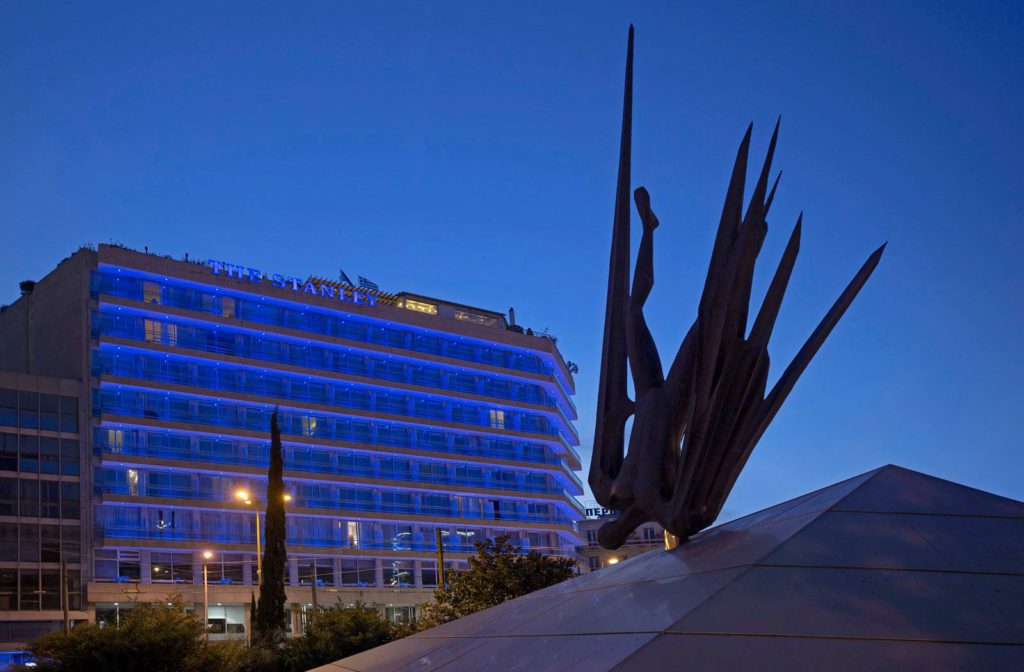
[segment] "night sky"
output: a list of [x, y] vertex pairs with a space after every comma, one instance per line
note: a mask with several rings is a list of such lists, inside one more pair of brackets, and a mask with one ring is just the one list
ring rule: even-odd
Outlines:
[[176, 256], [218, 258], [290, 275], [364, 275], [390, 291], [411, 291], [497, 310], [515, 306], [519, 323], [556, 335], [563, 355], [579, 365], [577, 401], [585, 462], [592, 440], [619, 131], [626, 34], [630, 21], [637, 30], [633, 186], [647, 186], [661, 222], [655, 240], [655, 284], [647, 318], [667, 361], [693, 320], [735, 150], [749, 121], [754, 121], [753, 164], [759, 167], [776, 115], [783, 116], [776, 166], [784, 170], [754, 291], [758, 301], [799, 212], [805, 212], [802, 249], [770, 350], [775, 378], [870, 252], [889, 240], [880, 267], [810, 367], [759, 445], [726, 505], [725, 518], [746, 513], [890, 462], [1024, 500], [1024, 366], [1021, 354], [1024, 281], [1024, 6], [1019, 3], [729, 3], [503, 3], [214, 3], [80, 4], [0, 3], [0, 303], [16, 300], [18, 280], [40, 277], [84, 243], [116, 242]]

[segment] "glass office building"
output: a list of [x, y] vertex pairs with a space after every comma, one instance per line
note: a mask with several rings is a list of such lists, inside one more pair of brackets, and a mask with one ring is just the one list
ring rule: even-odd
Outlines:
[[80, 472], [82, 457], [80, 446], [81, 409], [78, 396], [80, 387], [78, 382], [0, 371], [0, 670], [17, 661], [28, 642], [40, 635], [61, 628], [66, 607], [69, 622], [88, 618], [82, 607], [82, 579], [83, 575]]
[[483, 539], [505, 534], [522, 549], [572, 557], [580, 540], [574, 524], [584, 516], [575, 496], [581, 493], [572, 377], [553, 339], [525, 332], [498, 313], [406, 293], [392, 294], [312, 277], [293, 277], [219, 261], [182, 261], [110, 246], [78, 251], [0, 316], [0, 368], [28, 368], [78, 379], [92, 419], [81, 431], [88, 456], [83, 482], [88, 535], [84, 576], [88, 606], [100, 621], [116, 620], [128, 598], [157, 600], [178, 592], [188, 601], [201, 593], [204, 550], [214, 553], [207, 565], [213, 633], [241, 637], [256, 576], [256, 514], [264, 511], [270, 416], [277, 410], [283, 441], [287, 506], [288, 594], [298, 628], [315, 592], [320, 603], [361, 601], [379, 605], [392, 619], [410, 619], [417, 604], [429, 599], [438, 579], [436, 539], [441, 538], [445, 562], [457, 568]]

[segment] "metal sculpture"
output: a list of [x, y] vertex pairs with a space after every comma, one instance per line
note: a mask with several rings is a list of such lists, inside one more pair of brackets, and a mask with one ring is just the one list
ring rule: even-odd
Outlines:
[[[877, 265], [885, 244], [869, 257], [766, 396], [769, 365], [767, 346], [798, 251], [802, 217], [801, 213], [749, 333], [747, 329], [753, 270], [767, 231], [766, 219], [779, 182], [767, 187], [778, 131], [776, 124], [760, 175], [745, 213], [742, 209], [751, 127], [747, 129], [736, 158], [697, 315], [666, 375], [642, 310], [653, 285], [653, 234], [659, 223], [645, 188], [636, 189], [634, 197], [643, 230], [631, 291], [629, 285], [631, 124], [632, 102], [633, 27], [629, 31], [620, 154], [613, 227], [595, 440], [589, 482], [598, 502], [621, 513], [599, 529], [598, 540], [606, 548], [618, 548], [638, 525], [652, 519], [683, 541], [713, 523], [750, 454], [795, 383]], [[624, 448], [627, 419], [633, 416], [627, 453]], [[636, 402], [628, 397], [627, 378], [631, 373]]]

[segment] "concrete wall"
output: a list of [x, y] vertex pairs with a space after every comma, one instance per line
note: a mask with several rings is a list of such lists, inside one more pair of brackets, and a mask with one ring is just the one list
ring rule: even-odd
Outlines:
[[89, 273], [96, 268], [97, 252], [82, 249], [73, 254], [37, 283], [32, 293], [24, 295], [0, 314], [0, 370], [70, 379], [84, 380], [87, 367], [87, 310], [89, 295]]

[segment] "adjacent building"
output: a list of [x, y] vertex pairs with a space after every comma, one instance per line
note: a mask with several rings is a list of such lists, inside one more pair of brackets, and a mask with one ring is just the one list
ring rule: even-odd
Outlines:
[[613, 565], [635, 556], [651, 551], [665, 548], [665, 530], [655, 522], [647, 522], [632, 532], [625, 543], [620, 548], [613, 550], [605, 549], [598, 542], [598, 529], [606, 522], [617, 516], [617, 512], [592, 503], [585, 510], [586, 518], [578, 523], [578, 528], [584, 543], [577, 548], [577, 560], [581, 572], [589, 572]]
[[87, 618], [82, 602], [83, 544], [88, 536], [82, 526], [81, 452], [81, 428], [89, 426], [79, 398], [80, 383], [76, 381], [12, 373], [0, 372], [0, 670], [13, 662], [21, 662], [18, 654], [28, 641], [62, 626], [66, 607], [69, 620]]
[[[220, 260], [199, 263], [103, 245], [77, 251], [0, 313], [0, 368], [20, 375], [0, 379], [0, 396], [20, 402], [0, 412], [19, 422], [2, 428], [18, 455], [0, 465], [0, 514], [9, 494], [14, 518], [0, 518], [9, 535], [0, 545], [40, 566], [13, 580], [0, 559], [0, 592], [19, 589], [0, 609], [45, 611], [52, 582], [52, 527], [77, 544], [60, 547], [74, 577], [74, 615], [113, 623], [132, 600], [162, 600], [173, 593], [201, 605], [204, 562], [210, 583], [210, 620], [215, 636], [245, 636], [251, 592], [256, 581], [257, 511], [264, 511], [270, 416], [276, 408], [282, 425], [287, 503], [288, 595], [297, 629], [311, 603], [376, 603], [394, 620], [410, 619], [437, 583], [436, 541], [440, 534], [445, 563], [457, 568], [474, 550], [473, 542], [505, 533], [522, 549], [572, 557], [581, 540], [574, 524], [585, 516], [574, 496], [581, 494], [572, 377], [552, 338], [526, 333], [499, 313], [408, 293], [392, 294], [308, 276], [300, 278]], [[56, 429], [23, 424], [22, 402], [58, 416]], [[60, 499], [43, 513], [34, 489], [57, 487]], [[40, 439], [39, 458], [21, 458], [23, 436]], [[73, 445], [80, 461], [64, 463]], [[80, 498], [80, 516], [73, 516], [75, 492]]]

